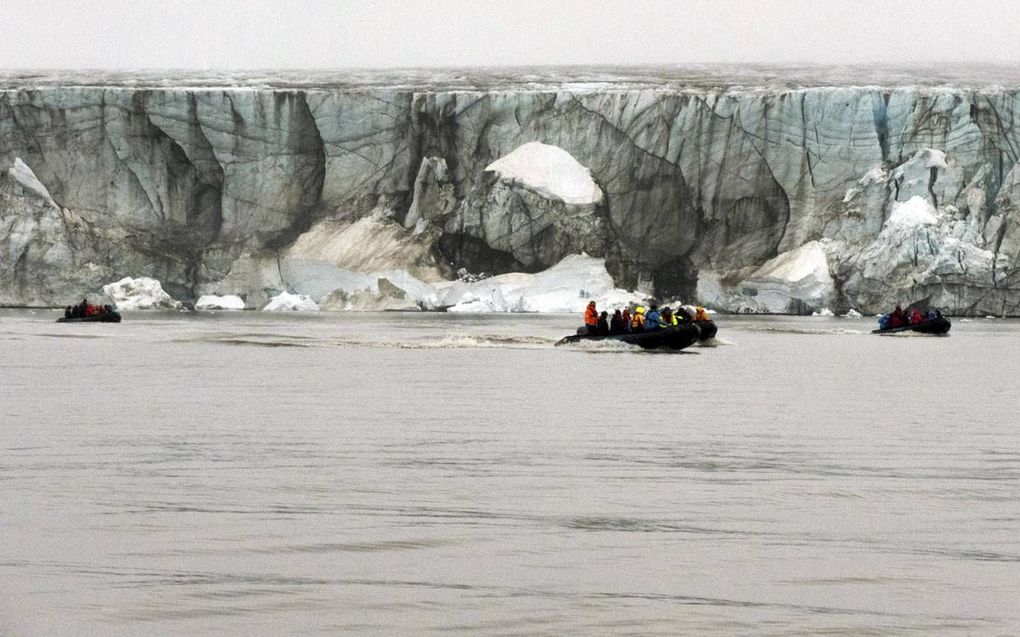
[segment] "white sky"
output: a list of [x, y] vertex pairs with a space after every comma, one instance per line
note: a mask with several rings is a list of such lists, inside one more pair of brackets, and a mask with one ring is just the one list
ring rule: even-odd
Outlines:
[[311, 68], [565, 64], [624, 64], [730, 62], [785, 63], [884, 63], [979, 62], [1020, 63], [1020, 1], [1002, 0], [594, 0], [404, 0], [0, 0], [0, 68]]

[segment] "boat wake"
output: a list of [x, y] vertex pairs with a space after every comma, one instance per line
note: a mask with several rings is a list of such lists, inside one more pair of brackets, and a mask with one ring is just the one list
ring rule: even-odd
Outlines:
[[[431, 350], [468, 349], [550, 349], [558, 342], [557, 338], [544, 336], [472, 333], [449, 334], [436, 338], [422, 338], [406, 340], [382, 337], [352, 337], [337, 338], [324, 335], [320, 337], [294, 336], [272, 333], [249, 333], [239, 334], [219, 333], [196, 337], [173, 339], [175, 343], [208, 343], [232, 346], [274, 348], [353, 348]], [[637, 345], [614, 339], [586, 340], [568, 344], [564, 349], [568, 351], [592, 353], [626, 353], [646, 351]], [[703, 342], [695, 342], [692, 347], [710, 348], [733, 343], [716, 337]], [[682, 353], [677, 350], [670, 350], [666, 353]]]
[[193, 338], [173, 339], [177, 343], [209, 343], [236, 346], [247, 346], [271, 348], [368, 348], [391, 349], [464, 349], [487, 348], [520, 349], [539, 349], [550, 348], [556, 343], [556, 338], [536, 336], [520, 336], [489, 334], [453, 334], [431, 339], [402, 340], [382, 338], [367, 338], [349, 337], [343, 338], [319, 337], [298, 337], [268, 333], [266, 334], [217, 334]]
[[803, 328], [771, 327], [762, 327], [752, 331], [782, 334], [813, 335], [857, 335], [868, 334], [869, 330], [859, 330], [840, 328], [819, 329]]
[[691, 347], [709, 348], [713, 348], [725, 345], [733, 345], [733, 342], [717, 336], [695, 342]]
[[583, 352], [590, 353], [618, 353], [639, 352], [644, 351], [640, 346], [613, 339], [606, 339], [604, 340], [583, 340], [573, 343], [564, 344], [561, 348], [567, 351]]
[[404, 342], [396, 344], [397, 347], [408, 349], [463, 349], [486, 348], [521, 349], [542, 349], [552, 347], [557, 339], [535, 336], [486, 335], [480, 334], [459, 334], [455, 335], [449, 335], [437, 340]]

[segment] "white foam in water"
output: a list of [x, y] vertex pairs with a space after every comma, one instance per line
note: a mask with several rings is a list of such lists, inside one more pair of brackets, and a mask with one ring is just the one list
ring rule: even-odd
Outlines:
[[608, 339], [604, 340], [583, 340], [561, 346], [560, 348], [569, 351], [579, 351], [591, 353], [608, 353], [641, 352], [645, 351], [640, 346], [613, 339]]

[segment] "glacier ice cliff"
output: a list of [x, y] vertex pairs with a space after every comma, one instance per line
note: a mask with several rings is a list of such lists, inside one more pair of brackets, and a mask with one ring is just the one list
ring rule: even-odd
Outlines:
[[[910, 73], [828, 79], [823, 71], [804, 72], [801, 82], [761, 71], [578, 72], [444, 72], [432, 78], [388, 72], [314, 76], [161, 78], [144, 75], [33, 77], [0, 73], [0, 305], [64, 305], [125, 276], [157, 278], [173, 297], [191, 302], [203, 295], [240, 295], [254, 308], [287, 291], [308, 295], [325, 307], [344, 309], [366, 293], [381, 308], [403, 307], [420, 286], [450, 278], [458, 268], [487, 273], [540, 272], [579, 252], [603, 258], [617, 286], [707, 303], [730, 311], [809, 312], [824, 308], [872, 312], [923, 299], [957, 314], [1020, 314], [1020, 83], [1015, 72], [975, 71], [972, 81], [907, 83]], [[544, 170], [564, 170], [568, 181], [541, 180], [517, 151], [541, 146]], [[571, 193], [579, 176], [590, 175], [591, 185]]]

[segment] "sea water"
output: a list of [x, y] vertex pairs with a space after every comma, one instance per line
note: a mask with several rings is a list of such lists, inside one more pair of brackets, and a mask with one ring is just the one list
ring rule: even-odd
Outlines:
[[552, 347], [557, 338], [575, 331], [576, 316], [398, 314], [132, 313], [120, 324], [56, 324], [53, 311], [0, 311], [0, 635], [260, 634], [896, 634], [1020, 634], [1020, 400], [1020, 322], [957, 319], [949, 338], [871, 336], [872, 319], [720, 317], [718, 344], [674, 353], [645, 353], [626, 346]]

